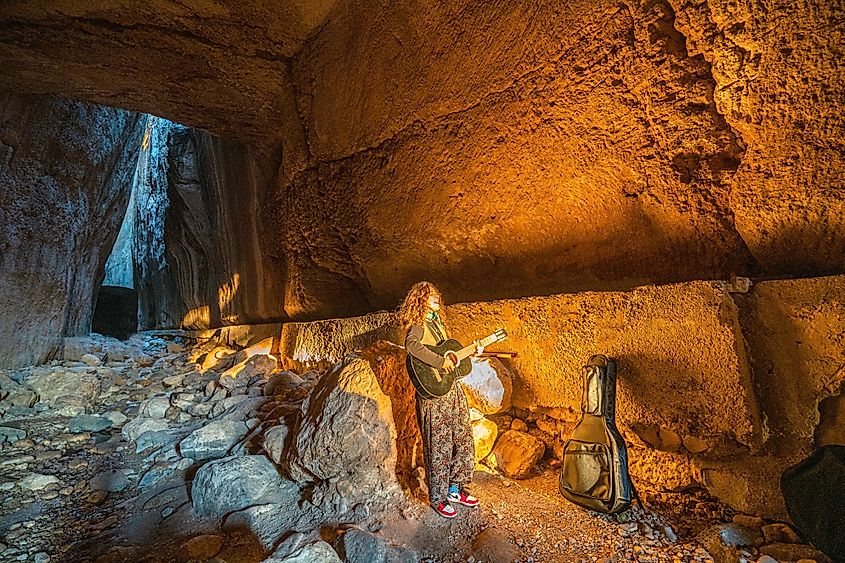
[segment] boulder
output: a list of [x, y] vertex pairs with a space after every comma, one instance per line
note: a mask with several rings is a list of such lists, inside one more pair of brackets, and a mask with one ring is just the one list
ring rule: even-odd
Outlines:
[[277, 464], [282, 463], [282, 460], [286, 458], [286, 454], [290, 440], [291, 432], [286, 424], [280, 424], [267, 430], [264, 435], [263, 444], [263, 448], [271, 459]]
[[6, 405], [28, 408], [32, 407], [38, 400], [38, 396], [36, 392], [18, 383], [4, 373], [0, 371], [0, 397]]
[[301, 407], [302, 418], [291, 449], [290, 474], [297, 483], [305, 483], [317, 481], [347, 479], [355, 483], [355, 494], [365, 497], [399, 489], [395, 474], [396, 460], [396, 435], [390, 399], [383, 393], [368, 361], [355, 357], [351, 357], [346, 361], [337, 365], [329, 375], [323, 377]]
[[228, 454], [229, 450], [247, 433], [248, 429], [244, 422], [236, 421], [221, 421], [211, 422], [193, 432], [179, 443], [179, 453], [184, 457], [188, 457], [197, 460], [202, 460], [222, 457]]
[[803, 543], [801, 539], [793, 529], [788, 524], [777, 522], [771, 524], [762, 526], [762, 532], [767, 542], [774, 543], [789, 543], [798, 544]]
[[342, 561], [329, 544], [323, 541], [316, 541], [318, 542], [309, 543], [289, 552], [285, 555], [278, 556], [279, 549], [271, 557], [264, 560], [264, 563], [342, 563]]
[[138, 417], [124, 425], [121, 431], [123, 438], [129, 442], [134, 442], [143, 434], [147, 432], [156, 432], [165, 430], [169, 428], [169, 424], [166, 420], [159, 418], [152, 418]]
[[252, 397], [245, 395], [237, 395], [239, 396], [230, 397], [221, 401], [212, 408], [211, 415], [218, 420], [228, 420], [245, 421], [256, 417], [263, 405], [267, 403], [268, 398], [264, 397]]
[[289, 493], [297, 488], [282, 479], [272, 462], [263, 455], [248, 455], [246, 456], [232, 456], [207, 463], [198, 470], [194, 479], [191, 491], [193, 507], [198, 514], [220, 516], [252, 506], [269, 503], [280, 494]]
[[[412, 471], [423, 464], [422, 449], [422, 442], [416, 414], [416, 394], [407, 374], [405, 365], [407, 356], [404, 348], [383, 340], [381, 340], [359, 352], [360, 357], [368, 360], [382, 390], [391, 400], [394, 425], [397, 431], [396, 448], [396, 472], [402, 486], [407, 488], [413, 486]], [[308, 372], [302, 376], [307, 381], [316, 383], [320, 376], [315, 372]]]
[[482, 417], [472, 423], [472, 431], [475, 448], [475, 459], [476, 463], [487, 457], [493, 449], [498, 433], [498, 428], [496, 424], [488, 419]]
[[280, 538], [291, 531], [306, 531], [318, 526], [325, 516], [306, 503], [301, 509], [298, 505], [300, 494], [299, 489], [288, 482], [285, 491], [287, 498], [281, 498], [282, 495], [277, 494], [277, 500], [284, 501], [253, 506], [233, 513], [226, 517], [223, 530], [238, 530], [249, 529], [261, 543], [264, 548], [269, 550], [278, 544]]
[[31, 491], [41, 490], [52, 485], [57, 485], [60, 483], [59, 479], [53, 476], [34, 473], [30, 473], [19, 481], [19, 486], [23, 489]]
[[527, 433], [515, 430], [509, 430], [501, 435], [494, 448], [489, 458], [492, 465], [506, 475], [513, 478], [525, 478], [543, 455], [545, 451], [545, 445], [541, 440]]
[[283, 393], [298, 387], [304, 383], [303, 379], [295, 373], [290, 371], [282, 371], [269, 377], [263, 389], [263, 394], [267, 397], [278, 393], [277, 392]]
[[201, 364], [201, 371], [227, 369], [232, 365], [236, 352], [234, 349], [228, 347], [218, 346], [213, 349], [206, 355]]
[[83, 414], [79, 414], [68, 421], [67, 426], [68, 431], [72, 433], [91, 432], [97, 432], [108, 429], [112, 426], [112, 421], [107, 418]]
[[27, 385], [38, 394], [40, 401], [55, 406], [57, 398], [64, 396], [78, 396], [90, 401], [95, 400], [99, 397], [101, 390], [101, 384], [96, 374], [88, 370], [92, 368], [43, 368], [34, 371], [27, 380]]
[[276, 358], [268, 354], [257, 354], [249, 357], [222, 373], [219, 380], [220, 384], [227, 389], [243, 388], [248, 386], [254, 377], [266, 378], [277, 366]]
[[461, 380], [470, 407], [475, 408], [484, 414], [492, 414], [510, 409], [511, 405], [511, 397], [513, 389], [511, 372], [498, 358], [472, 358], [472, 372]]

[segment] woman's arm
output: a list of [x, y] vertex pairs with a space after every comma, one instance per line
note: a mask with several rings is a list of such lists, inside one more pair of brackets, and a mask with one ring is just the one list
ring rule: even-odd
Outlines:
[[416, 358], [431, 366], [441, 369], [444, 367], [445, 359], [441, 356], [429, 349], [420, 342], [424, 334], [424, 330], [422, 326], [418, 325], [412, 325], [406, 336], [405, 345], [407, 352]]

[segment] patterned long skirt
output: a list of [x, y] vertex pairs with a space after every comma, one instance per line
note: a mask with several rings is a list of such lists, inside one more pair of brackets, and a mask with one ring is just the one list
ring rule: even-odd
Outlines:
[[449, 485], [453, 483], [461, 486], [471, 482], [474, 469], [474, 443], [470, 426], [467, 401], [460, 383], [456, 381], [449, 392], [445, 396], [435, 399], [424, 399], [417, 393], [416, 400], [416, 412], [422, 438], [427, 481], [430, 501], [433, 506], [446, 499]]

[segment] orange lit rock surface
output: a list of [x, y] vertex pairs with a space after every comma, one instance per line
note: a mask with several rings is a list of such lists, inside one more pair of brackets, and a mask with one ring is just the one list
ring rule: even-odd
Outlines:
[[[564, 439], [580, 411], [581, 366], [593, 353], [604, 353], [618, 361], [617, 422], [630, 447], [630, 467], [634, 477], [669, 490], [703, 483], [709, 491], [738, 510], [783, 518], [785, 514], [777, 483], [782, 470], [810, 451], [816, 427], [828, 440], [838, 435], [835, 429], [845, 361], [842, 343], [845, 332], [845, 275], [817, 279], [772, 281], [750, 286], [741, 283], [697, 282], [641, 287], [629, 292], [598, 292], [450, 305], [444, 314], [452, 336], [466, 342], [504, 326], [509, 332], [508, 339], [488, 349], [517, 352], [516, 358], [505, 360], [513, 376], [513, 404], [545, 418], [537, 422], [556, 440]], [[290, 325], [287, 353], [303, 354], [310, 342], [310, 362], [321, 362], [320, 346], [336, 358], [369, 345], [377, 335], [391, 332], [392, 315], [382, 313], [363, 317]]]
[[431, 278], [462, 302], [579, 291], [626, 289], [644, 284], [762, 274], [780, 277], [845, 272], [842, 182], [845, 85], [837, 5], [817, 0], [760, 6], [751, 2], [664, 0], [620, 5], [611, 1], [470, 3], [466, 1], [416, 3], [369, 0], [353, 3], [251, 1], [230, 6], [153, 2], [132, 11], [101, 0], [90, 2], [29, 0], [0, 6], [0, 54], [5, 62], [0, 86], [17, 91], [50, 92], [157, 114], [251, 144], [257, 166], [275, 188], [266, 194], [260, 228], [273, 255], [265, 264], [283, 287], [285, 313], [299, 320], [358, 314], [395, 306], [413, 280]]

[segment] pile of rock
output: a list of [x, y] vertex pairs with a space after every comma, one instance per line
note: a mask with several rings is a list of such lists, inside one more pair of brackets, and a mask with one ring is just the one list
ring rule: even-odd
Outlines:
[[[396, 435], [390, 399], [383, 393], [369, 363], [353, 355], [322, 374], [279, 371], [268, 340], [243, 350], [208, 342], [186, 350], [181, 343], [145, 335], [123, 343], [97, 336], [68, 340], [61, 356], [49, 364], [0, 375], [1, 403], [0, 445], [22, 454], [0, 459], [14, 480], [1, 485], [14, 494], [3, 498], [3, 509], [11, 514], [5, 541], [14, 541], [17, 545], [1, 547], [3, 555], [15, 555], [41, 541], [17, 520], [28, 516], [22, 492], [44, 501], [79, 498], [83, 510], [87, 503], [103, 514], [81, 522], [87, 535], [117, 528], [126, 515], [112, 506], [118, 497], [129, 512], [159, 510], [161, 520], [180, 517], [180, 522], [205, 521], [227, 533], [248, 529], [275, 560], [312, 561], [321, 552], [322, 560], [375, 561], [383, 555], [399, 561], [416, 559], [412, 553], [390, 545], [364, 529], [386, 506], [402, 507], [405, 501], [395, 475]], [[200, 533], [182, 543], [178, 551], [191, 560], [198, 552], [211, 558], [220, 548], [220, 536]], [[101, 557], [106, 561], [135, 556], [132, 546], [115, 546]], [[340, 531], [333, 547], [319, 541], [319, 529], [328, 525]], [[73, 515], [80, 511], [64, 500], [60, 510]], [[49, 524], [40, 517], [34, 529], [50, 531]], [[36, 428], [37, 442], [30, 441], [25, 426]], [[92, 473], [92, 462], [107, 461], [106, 467]], [[72, 547], [54, 545], [46, 551], [58, 553]], [[34, 446], [40, 453], [36, 457], [22, 453]], [[180, 500], [191, 484], [187, 506]], [[71, 479], [74, 474], [90, 473], [87, 479]], [[103, 457], [90, 460], [89, 453]]]
[[805, 563], [830, 563], [830, 558], [812, 546], [804, 543], [798, 535], [786, 522], [766, 522], [763, 518], [750, 515], [736, 514], [731, 523], [715, 525], [708, 528], [699, 534], [697, 539], [708, 551], [717, 563], [740, 562], [775, 563], [781, 561], [793, 561]]

